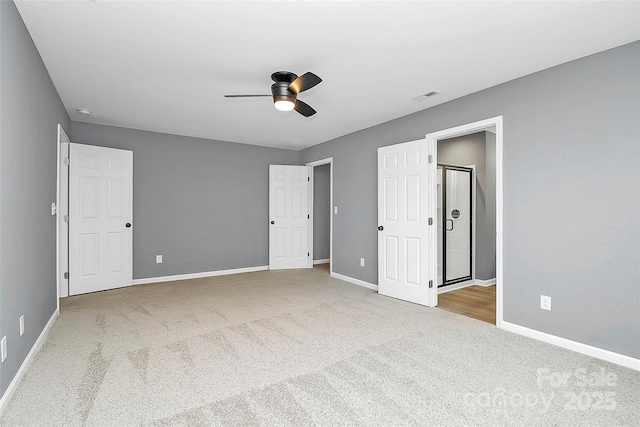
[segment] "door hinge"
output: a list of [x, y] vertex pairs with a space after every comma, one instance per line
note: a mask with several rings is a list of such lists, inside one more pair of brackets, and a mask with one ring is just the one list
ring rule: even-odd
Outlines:
[[428, 163], [433, 163], [433, 157], [432, 155], [428, 155]]
[[308, 182], [310, 182], [310, 177], [308, 177]]
[[70, 160], [67, 156], [67, 158], [64, 158], [64, 164], [68, 166], [70, 164]]
[[310, 254], [308, 251], [308, 256], [309, 258]]
[[310, 219], [310, 215], [308, 213], [308, 219]]
[[65, 272], [64, 275], [64, 279], [69, 279], [69, 272]]
[[431, 217], [429, 217], [428, 222], [429, 225], [433, 225], [433, 218]]
[[69, 217], [68, 215], [64, 215], [64, 222], [68, 222], [67, 223], [69, 222]]
[[433, 288], [433, 280], [430, 280], [429, 283], [429, 288]]

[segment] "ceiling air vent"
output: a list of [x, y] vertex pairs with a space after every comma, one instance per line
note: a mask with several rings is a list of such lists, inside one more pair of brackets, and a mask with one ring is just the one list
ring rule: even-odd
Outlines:
[[432, 97], [441, 93], [441, 92], [436, 91], [432, 91], [416, 97], [411, 99], [419, 102], [427, 99], [428, 98]]

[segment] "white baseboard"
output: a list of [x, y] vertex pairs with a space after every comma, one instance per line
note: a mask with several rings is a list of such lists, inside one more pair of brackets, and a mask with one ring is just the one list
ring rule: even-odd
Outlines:
[[556, 336], [532, 329], [508, 322], [503, 321], [501, 328], [507, 331], [519, 334], [570, 350], [589, 356], [626, 367], [640, 372], [640, 359], [635, 358], [599, 348]]
[[0, 417], [3, 413], [17, 389], [25, 373], [43, 344], [58, 316], [58, 310], [56, 309], [37, 339], [21, 365], [19, 369], [0, 400]]
[[147, 284], [164, 282], [182, 280], [210, 277], [244, 273], [262, 271], [268, 270], [269, 266], [255, 266], [257, 267], [252, 267], [233, 269], [204, 272], [165, 276], [137, 279], [133, 279], [133, 285]]
[[377, 291], [378, 290], [378, 286], [374, 284], [364, 281], [347, 276], [338, 273], [332, 272], [331, 272], [330, 276], [335, 278], [341, 280], [354, 284], [370, 289]]
[[315, 265], [321, 264], [325, 264], [330, 263], [330, 259], [323, 259], [319, 260], [314, 260], [313, 263]]
[[472, 280], [468, 280], [466, 281], [449, 285], [442, 287], [438, 287], [438, 294], [441, 294], [453, 291], [472, 286], [474, 285], [474, 281]]
[[473, 284], [477, 286], [486, 287], [493, 286], [497, 284], [496, 278], [492, 278], [492, 279], [485, 280], [479, 279], [474, 279]]
[[476, 286], [487, 287], [491, 286], [496, 285], [496, 280], [495, 278], [486, 280], [477, 279], [473, 279], [447, 286], [438, 288], [438, 294], [441, 294], [471, 286]]

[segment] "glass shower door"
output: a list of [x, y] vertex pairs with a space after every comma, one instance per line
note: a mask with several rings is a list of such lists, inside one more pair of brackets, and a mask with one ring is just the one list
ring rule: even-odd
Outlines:
[[440, 165], [438, 178], [439, 183], [438, 224], [441, 237], [438, 243], [441, 264], [439, 261], [439, 285], [443, 286], [472, 279], [472, 169], [454, 166]]

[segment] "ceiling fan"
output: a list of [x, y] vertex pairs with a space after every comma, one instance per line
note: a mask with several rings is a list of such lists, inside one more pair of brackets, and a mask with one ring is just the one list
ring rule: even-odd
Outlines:
[[298, 94], [315, 86], [323, 80], [313, 73], [308, 72], [299, 77], [294, 73], [286, 71], [277, 71], [272, 74], [271, 78], [274, 82], [271, 88], [272, 94], [223, 95], [227, 98], [262, 97], [273, 97], [275, 108], [281, 111], [289, 111], [294, 109], [305, 117], [310, 117], [317, 112], [309, 105], [297, 99]]

